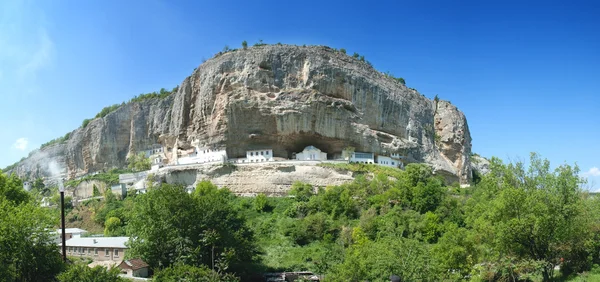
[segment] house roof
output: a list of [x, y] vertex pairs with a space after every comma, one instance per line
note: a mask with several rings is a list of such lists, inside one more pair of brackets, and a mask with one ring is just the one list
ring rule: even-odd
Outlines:
[[121, 263], [119, 266], [120, 268], [125, 269], [129, 269], [136, 270], [150, 266], [147, 263], [142, 260], [138, 258], [135, 259], [125, 260], [121, 262]]
[[66, 241], [66, 246], [71, 247], [83, 247], [116, 248], [129, 248], [125, 244], [129, 239], [129, 237], [82, 237], [80, 238], [72, 238]]
[[304, 148], [305, 152], [307, 150], [317, 150], [321, 151], [321, 150], [311, 145]]
[[[81, 233], [85, 233], [89, 231], [87, 231], [82, 229], [76, 228], [65, 228], [65, 233], [68, 234]], [[56, 231], [58, 234], [62, 234], [62, 229], [56, 229]]]

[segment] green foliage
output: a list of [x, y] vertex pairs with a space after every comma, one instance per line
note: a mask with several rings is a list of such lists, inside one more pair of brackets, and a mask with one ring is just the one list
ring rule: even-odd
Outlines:
[[260, 212], [264, 211], [270, 208], [268, 204], [268, 200], [266, 196], [266, 195], [261, 193], [256, 196], [254, 200], [254, 209]]
[[117, 217], [109, 217], [106, 221], [105, 223], [104, 236], [108, 237], [125, 235], [125, 233], [123, 229], [122, 228], [122, 224], [121, 220]]
[[82, 123], [81, 127], [84, 128], [86, 128], [88, 124], [93, 120], [91, 119], [84, 119], [82, 122]]
[[259, 42], [254, 44], [254, 46], [263, 46], [268, 44], [263, 43], [263, 40], [261, 39], [260, 38]]
[[68, 133], [63, 136], [52, 140], [48, 142], [44, 143], [40, 146], [40, 149], [47, 147], [52, 145], [59, 144], [66, 142], [70, 137], [70, 133]]
[[222, 269], [227, 268], [229, 272], [244, 273], [254, 260], [257, 253], [253, 232], [246, 226], [245, 220], [238, 212], [233, 203], [235, 196], [226, 189], [219, 189], [207, 181], [200, 182], [192, 196], [182, 187], [164, 184], [159, 188], [150, 190], [147, 194], [137, 195], [127, 230], [129, 235], [136, 239], [131, 242], [130, 256], [143, 258], [151, 267], [160, 269], [180, 263], [200, 267], [220, 263]]
[[114, 267], [109, 270], [106, 267], [98, 266], [91, 268], [84, 264], [76, 264], [71, 266], [64, 272], [57, 276], [58, 281], [65, 282], [79, 281], [92, 282], [124, 282], [129, 280], [119, 277], [119, 267]]
[[440, 281], [440, 272], [436, 266], [436, 262], [432, 259], [432, 255], [426, 246], [416, 240], [385, 238], [375, 242], [367, 240], [361, 244], [357, 244], [347, 249], [343, 263], [336, 266], [328, 277], [332, 277], [330, 281], [384, 281], [393, 274], [399, 276], [405, 281]]
[[354, 52], [352, 56], [354, 58], [358, 59], [360, 56], [358, 53]]
[[183, 281], [210, 282], [220, 282], [224, 281], [229, 282], [239, 281], [238, 278], [231, 274], [225, 273], [223, 274], [212, 270], [205, 266], [198, 267], [187, 265], [179, 264], [161, 270], [156, 273], [153, 278], [153, 281], [160, 282]]
[[63, 269], [63, 264], [57, 247], [47, 230], [51, 230], [56, 220], [52, 213], [47, 212], [31, 199], [28, 193], [23, 190], [21, 181], [15, 175], [7, 177], [0, 172], [0, 262], [0, 277], [6, 281], [49, 281]]
[[139, 102], [150, 99], [163, 99], [178, 91], [179, 86], [175, 86], [171, 91], [164, 89], [166, 88], [161, 88], [158, 92], [154, 92], [143, 94], [136, 96], [129, 101], [129, 103], [135, 102]]
[[346, 49], [342, 48], [341, 47], [339, 51], [344, 54], [346, 54]]
[[248, 46], [248, 44], [246, 40], [245, 39], [242, 43], [242, 46], [244, 50], [246, 50]]
[[361, 62], [365, 62], [365, 59], [363, 55], [361, 55], [359, 59]]
[[303, 202], [307, 202], [313, 194], [313, 188], [310, 184], [306, 184], [301, 182], [295, 182], [292, 186], [289, 192], [289, 195], [294, 196], [297, 202], [298, 201]]
[[107, 107], [105, 107], [94, 117], [97, 118], [102, 118], [113, 112], [117, 110], [117, 109], [122, 105], [116, 104], [112, 105]]
[[542, 271], [545, 281], [553, 277], [554, 266], [560, 263], [562, 257], [579, 261], [577, 272], [592, 266], [587, 258], [586, 242], [591, 239], [591, 221], [580, 188], [582, 181], [578, 176], [579, 170], [577, 166], [561, 165], [552, 172], [548, 160], [541, 160], [536, 154], [532, 154], [528, 170], [521, 162], [506, 165], [496, 158], [492, 159], [490, 165], [492, 172], [484, 177], [467, 206], [467, 224], [480, 234], [480, 240], [494, 252], [484, 253], [486, 258], [498, 264], [502, 263], [500, 253], [511, 257], [518, 262], [526, 262], [532, 260], [542, 263]]
[[128, 160], [128, 169], [129, 169], [135, 172], [142, 171], [150, 170], [152, 164], [150, 159], [146, 156], [144, 152], [141, 152], [137, 154], [133, 154]]

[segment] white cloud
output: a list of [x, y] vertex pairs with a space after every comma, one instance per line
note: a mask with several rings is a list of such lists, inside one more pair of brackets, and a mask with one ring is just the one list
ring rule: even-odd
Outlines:
[[588, 171], [583, 173], [582, 175], [585, 177], [595, 177], [600, 176], [600, 169], [597, 167], [593, 167], [588, 170]]
[[29, 142], [27, 138], [20, 138], [18, 139], [17, 139], [13, 146], [15, 148], [19, 150], [24, 151], [27, 147]]

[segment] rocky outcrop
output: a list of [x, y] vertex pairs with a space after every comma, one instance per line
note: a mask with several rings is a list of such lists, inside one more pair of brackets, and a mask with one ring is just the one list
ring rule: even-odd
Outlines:
[[490, 162], [485, 158], [477, 155], [473, 155], [472, 157], [471, 155], [471, 167], [473, 171], [478, 173], [481, 176], [488, 174], [490, 171], [490, 166], [489, 168]]
[[177, 92], [164, 99], [152, 99], [126, 104], [103, 118], [95, 119], [86, 127], [73, 131], [68, 142], [45, 148], [17, 165], [14, 171], [19, 175], [32, 177], [50, 174], [43, 165], [53, 159], [64, 167], [69, 178], [105, 169], [124, 166], [128, 155], [145, 149], [152, 144], [160, 142], [167, 150], [166, 158], [173, 159], [176, 149], [188, 149], [194, 141], [203, 146], [226, 149], [229, 158], [242, 157], [248, 149], [272, 148], [275, 156], [288, 158], [308, 145], [313, 145], [333, 156], [339, 156], [344, 147], [353, 146], [358, 151], [374, 152], [380, 154], [401, 153], [410, 162], [429, 162], [436, 171], [452, 180], [468, 183], [471, 176], [469, 157], [471, 148], [471, 139], [465, 116], [449, 102], [431, 100], [395, 80], [373, 69], [369, 64], [327, 47], [310, 47], [269, 45], [228, 52], [217, 56], [205, 62], [183, 81]]
[[286, 194], [295, 182], [300, 182], [309, 184], [316, 188], [324, 188], [330, 185], [340, 185], [352, 181], [354, 178], [351, 172], [339, 172], [334, 169], [318, 166], [319, 162], [303, 161], [305, 162], [287, 163], [270, 162], [264, 163], [232, 165], [200, 165], [181, 168], [175, 167], [168, 167], [156, 172], [154, 177], [155, 181], [194, 187], [202, 180], [209, 180], [219, 187], [226, 187], [234, 193], [240, 195], [250, 196], [262, 193], [271, 196], [281, 196]]

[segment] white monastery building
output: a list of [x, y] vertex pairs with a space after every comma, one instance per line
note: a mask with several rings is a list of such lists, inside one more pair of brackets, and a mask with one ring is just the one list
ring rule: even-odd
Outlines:
[[360, 152], [354, 152], [351, 157], [350, 160], [350, 162], [361, 163], [370, 164], [374, 164], [375, 162], [375, 160], [374, 153]]
[[327, 160], [327, 153], [323, 152], [319, 149], [311, 145], [304, 148], [305, 149], [301, 152], [296, 154], [296, 160]]
[[260, 150], [250, 150], [246, 152], [246, 163], [250, 162], [251, 163], [256, 162], [260, 162], [273, 161], [273, 154], [272, 149], [262, 149]]

